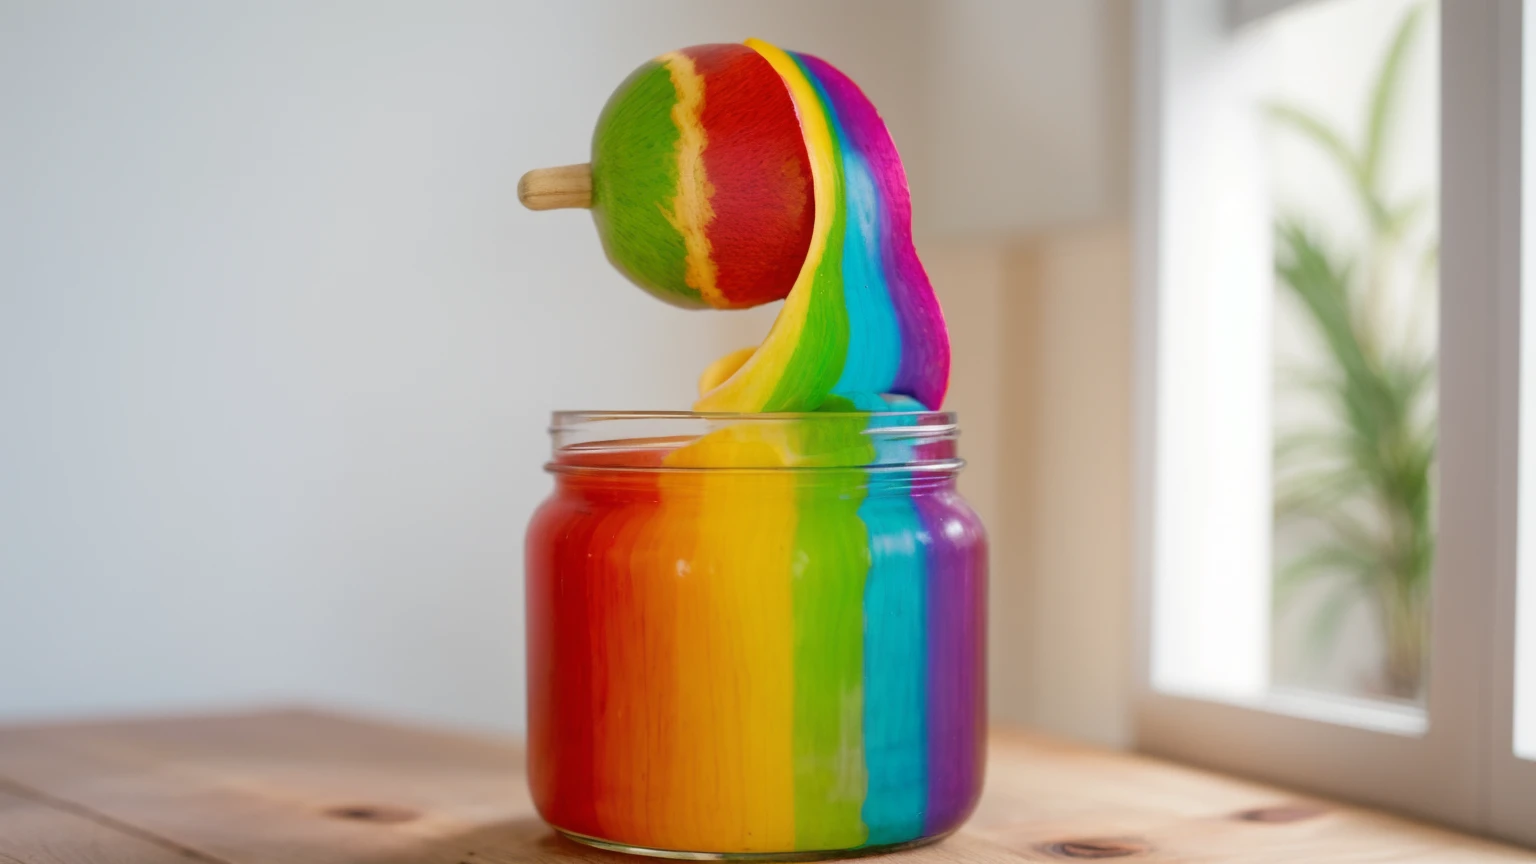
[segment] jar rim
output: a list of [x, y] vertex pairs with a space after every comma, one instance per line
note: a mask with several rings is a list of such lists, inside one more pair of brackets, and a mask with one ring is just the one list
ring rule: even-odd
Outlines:
[[908, 429], [937, 426], [958, 427], [958, 415], [950, 411], [806, 412], [705, 412], [658, 410], [556, 410], [551, 413], [551, 432], [580, 423], [625, 420], [698, 420], [718, 422], [777, 422], [801, 420], [847, 421], [857, 418], [898, 421], [907, 418], [925, 418], [922, 426], [904, 426]]
[[912, 476], [957, 474], [967, 463], [962, 458], [939, 460], [927, 460], [904, 464], [871, 464], [844, 466], [693, 466], [684, 467], [658, 466], [651, 467], [616, 465], [573, 465], [552, 461], [545, 463], [544, 468], [548, 473], [584, 476], [609, 475], [686, 474], [703, 476], [772, 474], [777, 475], [789, 473], [810, 476], [835, 476], [856, 472], [872, 475], [897, 475]]
[[[549, 429], [553, 447], [552, 459], [545, 467], [554, 474], [682, 472], [696, 473], [784, 471], [811, 474], [828, 474], [852, 470], [936, 474], [957, 472], [964, 465], [955, 448], [959, 432], [955, 413], [940, 411], [733, 413], [726, 412], [570, 410], [552, 412]], [[672, 455], [707, 437], [718, 443], [706, 450], [673, 462]]]

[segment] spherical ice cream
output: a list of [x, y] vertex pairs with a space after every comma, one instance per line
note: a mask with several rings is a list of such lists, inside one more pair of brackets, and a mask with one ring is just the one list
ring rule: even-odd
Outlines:
[[909, 397], [932, 411], [940, 407], [947, 388], [950, 354], [942, 312], [912, 243], [910, 200], [903, 165], [878, 111], [853, 81], [825, 61], [749, 39], [745, 45], [704, 45], [672, 52], [640, 67], [619, 87], [602, 113], [594, 137], [589, 194], [572, 199], [590, 206], [610, 261], [632, 281], [669, 303], [694, 308], [742, 309], [783, 298], [784, 306], [761, 346], [731, 353], [712, 364], [700, 378], [699, 412], [785, 412], [818, 410], [830, 395], [890, 394]]

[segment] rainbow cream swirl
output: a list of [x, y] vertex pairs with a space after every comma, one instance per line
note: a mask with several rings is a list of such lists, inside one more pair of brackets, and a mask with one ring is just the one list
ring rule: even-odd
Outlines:
[[912, 243], [910, 197], [900, 157], [878, 111], [850, 78], [817, 57], [784, 51], [753, 38], [745, 43], [769, 62], [785, 83], [798, 115], [812, 175], [814, 214], [812, 234], [803, 264], [767, 337], [760, 346], [720, 358], [701, 378], [697, 411], [754, 413], [817, 410], [829, 395], [890, 394], [910, 397], [926, 408], [938, 409], [947, 389], [950, 362], [949, 343], [942, 312]]
[[901, 848], [954, 831], [978, 801], [984, 772], [986, 539], [979, 521], [957, 492], [953, 417], [939, 412], [948, 384], [950, 349], [942, 313], [912, 243], [910, 200], [901, 161], [878, 111], [850, 79], [822, 60], [750, 40], [674, 51], [639, 68], [611, 99], [594, 139], [592, 206], [608, 256], [628, 278], [664, 301], [688, 308], [738, 309], [783, 298], [784, 304], [762, 344], [721, 358], [704, 372], [694, 414], [608, 418], [658, 428], [563, 442], [559, 436], [594, 419], [556, 417], [555, 493], [534, 518], [527, 537], [530, 782], [540, 813], [559, 829], [588, 842], [662, 853], [777, 854]]

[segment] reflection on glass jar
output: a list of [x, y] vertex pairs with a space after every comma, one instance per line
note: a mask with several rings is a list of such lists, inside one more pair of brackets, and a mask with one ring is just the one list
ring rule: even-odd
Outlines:
[[556, 414], [553, 492], [531, 520], [527, 543], [530, 775], [534, 800], [547, 822], [578, 839], [637, 850], [724, 854], [829, 852], [907, 845], [944, 835], [964, 821], [980, 795], [985, 747], [984, 647], [986, 542], [980, 522], [956, 491], [955, 425], [949, 414], [696, 415], [680, 414]]

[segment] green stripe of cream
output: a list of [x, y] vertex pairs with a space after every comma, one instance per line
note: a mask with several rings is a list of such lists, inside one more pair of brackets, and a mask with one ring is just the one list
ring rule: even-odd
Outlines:
[[[861, 814], [868, 786], [863, 734], [863, 600], [870, 559], [866, 527], [857, 513], [864, 497], [862, 471], [852, 469], [806, 479], [799, 493], [793, 564], [795, 831], [797, 849], [840, 849], [858, 847], [869, 839]], [[862, 418], [852, 418], [828, 440], [805, 442], [808, 448], [850, 465], [849, 459], [868, 460]], [[827, 490], [828, 482], [842, 488]]]
[[[811, 296], [801, 335], [780, 379], [762, 411], [815, 411], [837, 383], [846, 359], [850, 331], [843, 290], [843, 253], [846, 219], [844, 203], [845, 185], [840, 144], [829, 115], [828, 126], [833, 152], [831, 162], [834, 167], [834, 200], [832, 204], [833, 219], [822, 256], [816, 267]], [[821, 111], [831, 113], [828, 101], [820, 85], [796, 59], [797, 68], [816, 91]]]

